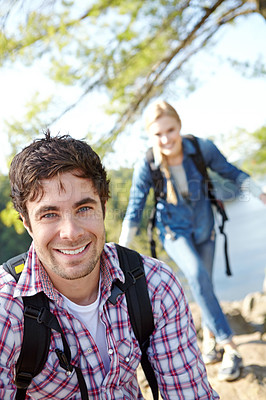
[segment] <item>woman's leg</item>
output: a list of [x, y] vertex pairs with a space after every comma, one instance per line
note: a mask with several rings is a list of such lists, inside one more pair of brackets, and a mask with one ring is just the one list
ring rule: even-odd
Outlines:
[[213, 274], [214, 254], [215, 254], [216, 234], [214, 229], [212, 233], [210, 239], [200, 244], [195, 244], [195, 247], [208, 273], [211, 280], [212, 282]]
[[[200, 244], [195, 244], [195, 248], [202, 262], [206, 269], [212, 284], [213, 289], [214, 291], [213, 282], [213, 270], [214, 258], [215, 250], [216, 234], [214, 230], [213, 231], [210, 239]], [[210, 330], [208, 327], [208, 322], [204, 320], [204, 315], [202, 315], [202, 320], [203, 334], [206, 338], [207, 339], [213, 337], [214, 337], [214, 335]]]
[[214, 250], [214, 244], [209, 242], [196, 247], [193, 243], [192, 239], [181, 237], [176, 240], [166, 239], [164, 243], [165, 250], [183, 272], [187, 279], [193, 296], [198, 305], [200, 306], [204, 322], [208, 328], [208, 330], [214, 334], [217, 341], [223, 345], [225, 351], [220, 369], [218, 375], [218, 380], [231, 381], [239, 377], [242, 365], [242, 358], [237, 349], [232, 337], [232, 332], [230, 327], [216, 297], [213, 290], [212, 279], [211, 281]]
[[[212, 266], [208, 272], [191, 238], [179, 237], [177, 240], [165, 239], [164, 246], [167, 253], [174, 261], [183, 272], [187, 280], [194, 299], [199, 304], [204, 322], [210, 331], [215, 335], [217, 342], [229, 342], [232, 336], [232, 331], [222, 310], [214, 292], [211, 277]], [[203, 245], [199, 252], [206, 254], [207, 256], [208, 251], [203, 252]]]

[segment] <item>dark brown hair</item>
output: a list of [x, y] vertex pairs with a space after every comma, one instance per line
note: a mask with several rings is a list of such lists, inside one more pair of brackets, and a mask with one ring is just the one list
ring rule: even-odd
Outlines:
[[65, 172], [77, 170], [77, 176], [91, 180], [100, 198], [104, 216], [105, 214], [105, 204], [109, 197], [109, 182], [104, 168], [99, 157], [85, 141], [75, 139], [68, 135], [58, 136], [52, 137], [49, 130], [46, 130], [44, 138], [34, 140], [30, 145], [26, 147], [14, 157], [11, 163], [9, 174], [11, 189], [11, 196], [15, 209], [24, 216], [27, 222], [29, 222], [26, 201], [32, 201], [39, 197], [41, 198], [43, 194], [42, 180], [51, 178]]

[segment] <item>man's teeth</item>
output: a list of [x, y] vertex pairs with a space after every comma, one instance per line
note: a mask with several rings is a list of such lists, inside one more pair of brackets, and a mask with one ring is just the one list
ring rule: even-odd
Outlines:
[[60, 252], [64, 253], [62, 254], [73, 255], [78, 254], [84, 250], [86, 246], [80, 248], [79, 249], [71, 250], [62, 250], [61, 248]]

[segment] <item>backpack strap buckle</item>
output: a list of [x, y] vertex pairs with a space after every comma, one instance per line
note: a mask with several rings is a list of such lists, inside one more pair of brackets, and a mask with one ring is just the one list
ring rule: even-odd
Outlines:
[[138, 267], [130, 271], [128, 271], [128, 275], [130, 275], [133, 281], [132, 284], [135, 284], [137, 280], [143, 277], [144, 275], [145, 277], [144, 270], [142, 268]]
[[57, 349], [55, 350], [57, 357], [58, 357], [60, 366], [67, 371], [67, 375], [70, 375], [72, 373], [73, 369], [73, 367], [68, 360], [67, 357], [64, 352], [59, 349]]
[[136, 267], [136, 268], [130, 271], [129, 270], [125, 271], [124, 270], [126, 281], [125, 279], [125, 283], [121, 283], [121, 282], [117, 280], [113, 283], [110, 296], [108, 299], [108, 301], [115, 305], [117, 301], [117, 297], [122, 294], [126, 292], [131, 286], [136, 284], [136, 281], [146, 275], [141, 267]]
[[16, 374], [15, 375], [15, 385], [16, 385], [18, 389], [27, 389], [31, 382], [33, 378], [32, 374], [30, 373], [24, 372], [22, 371]]
[[24, 310], [24, 316], [31, 318], [36, 319], [38, 323], [43, 323], [44, 319], [44, 314], [46, 310], [46, 308], [44, 307], [41, 308], [35, 307], [31, 305], [27, 305]]

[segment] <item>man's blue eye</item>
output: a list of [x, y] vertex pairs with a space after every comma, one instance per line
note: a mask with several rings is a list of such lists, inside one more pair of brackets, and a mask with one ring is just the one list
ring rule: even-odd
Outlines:
[[43, 214], [42, 218], [52, 218], [56, 216], [56, 214], [54, 213], [48, 213], [44, 215]]
[[81, 212], [85, 212], [91, 210], [91, 207], [87, 206], [84, 206], [82, 207], [77, 211]]

